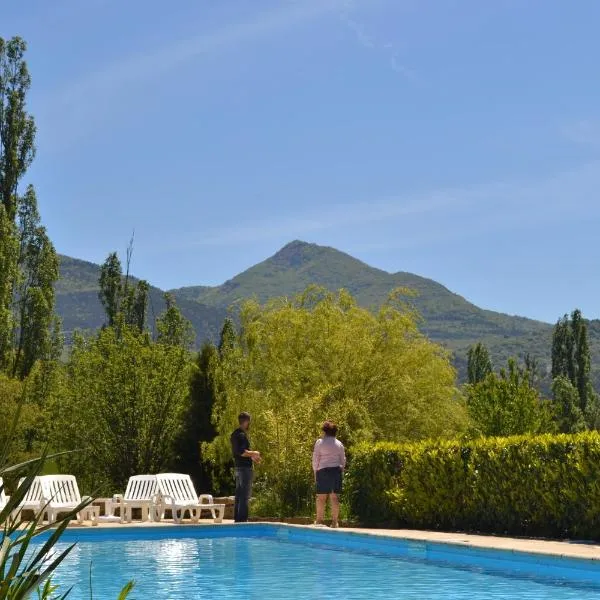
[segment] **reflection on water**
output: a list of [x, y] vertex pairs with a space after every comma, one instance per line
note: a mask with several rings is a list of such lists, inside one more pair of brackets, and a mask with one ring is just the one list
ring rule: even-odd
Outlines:
[[81, 600], [90, 598], [89, 571], [91, 563], [94, 598], [110, 600], [116, 598], [119, 590], [130, 579], [137, 581], [132, 599], [148, 599], [186, 600], [198, 598], [268, 600], [311, 600], [323, 597], [378, 600], [392, 598], [407, 600], [498, 600], [508, 598], [516, 600], [589, 600], [598, 598], [598, 591], [548, 585], [533, 581], [503, 577], [382, 557], [310, 547], [273, 540], [218, 538], [214, 539], [192, 539], [80, 542], [59, 571], [57, 582], [66, 588], [74, 586], [71, 598]]

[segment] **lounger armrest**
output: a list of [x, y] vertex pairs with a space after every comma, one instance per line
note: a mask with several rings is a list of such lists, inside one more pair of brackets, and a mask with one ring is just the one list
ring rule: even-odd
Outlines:
[[210, 494], [201, 494], [198, 498], [198, 503], [201, 504], [207, 504], [211, 505], [214, 504], [214, 500], [212, 495]]
[[161, 495], [162, 499], [162, 503], [166, 505], [166, 504], [175, 505], [176, 503], [174, 498], [168, 495]]

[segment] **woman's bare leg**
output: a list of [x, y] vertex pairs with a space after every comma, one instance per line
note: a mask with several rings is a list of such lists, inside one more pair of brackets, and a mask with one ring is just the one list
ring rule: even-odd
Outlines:
[[327, 498], [327, 494], [317, 494], [316, 503], [316, 524], [323, 524], [326, 504]]
[[339, 515], [340, 509], [339, 500], [337, 494], [333, 493], [329, 495], [330, 499], [332, 518], [332, 523], [333, 527], [338, 527], [339, 523]]

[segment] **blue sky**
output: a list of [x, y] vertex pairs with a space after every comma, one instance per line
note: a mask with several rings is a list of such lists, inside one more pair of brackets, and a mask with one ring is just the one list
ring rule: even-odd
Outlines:
[[0, 36], [22, 35], [29, 43], [28, 59], [33, 79], [30, 107], [38, 123], [38, 155], [27, 179], [37, 187], [43, 217], [59, 252], [100, 263], [111, 249], [123, 252], [135, 227], [134, 273], [162, 287], [220, 283], [297, 239], [334, 246], [386, 271], [409, 271], [430, 277], [484, 307], [551, 321], [577, 306], [589, 317], [600, 317], [600, 240], [600, 79], [598, 75], [600, 3], [595, 0], [496, 0], [176, 0], [169, 6], [156, 0], [20, 0], [2, 8]]

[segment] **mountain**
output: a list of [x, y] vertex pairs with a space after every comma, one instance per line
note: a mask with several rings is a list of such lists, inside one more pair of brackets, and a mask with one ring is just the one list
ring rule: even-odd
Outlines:
[[[291, 296], [302, 291], [310, 284], [317, 284], [332, 290], [347, 288], [362, 306], [371, 308], [381, 305], [392, 289], [399, 287], [411, 288], [419, 294], [412, 301], [423, 317], [422, 330], [434, 340], [444, 344], [454, 352], [456, 365], [463, 376], [466, 365], [466, 351], [471, 344], [481, 341], [488, 346], [496, 365], [503, 365], [510, 356], [521, 357], [528, 353], [537, 358], [543, 372], [549, 370], [552, 325], [534, 320], [481, 309], [435, 281], [405, 272], [389, 273], [370, 266], [336, 249], [294, 240], [272, 256], [217, 287], [195, 286], [171, 290], [184, 314], [192, 323], [197, 333], [197, 341], [216, 338], [229, 306], [242, 299], [252, 297], [262, 301], [278, 296]], [[103, 312], [97, 296], [99, 269], [97, 265], [66, 257], [61, 258], [61, 278], [57, 285], [57, 308], [67, 332], [77, 328], [95, 328], [103, 324]], [[596, 365], [600, 362], [600, 321], [591, 321], [590, 326], [591, 345]], [[151, 299], [155, 314], [161, 311], [164, 304], [161, 290], [152, 287]]]
[[[56, 309], [63, 322], [63, 327], [68, 341], [75, 330], [91, 330], [100, 328], [105, 323], [105, 313], [98, 296], [99, 288], [100, 265], [65, 256], [60, 256], [60, 278], [56, 285]], [[183, 313], [191, 322], [198, 336], [198, 341], [217, 338], [227, 311], [217, 307], [209, 307], [197, 302], [178, 297], [177, 302]], [[150, 317], [160, 314], [165, 309], [164, 292], [156, 287], [151, 287], [149, 293], [149, 313]]]

